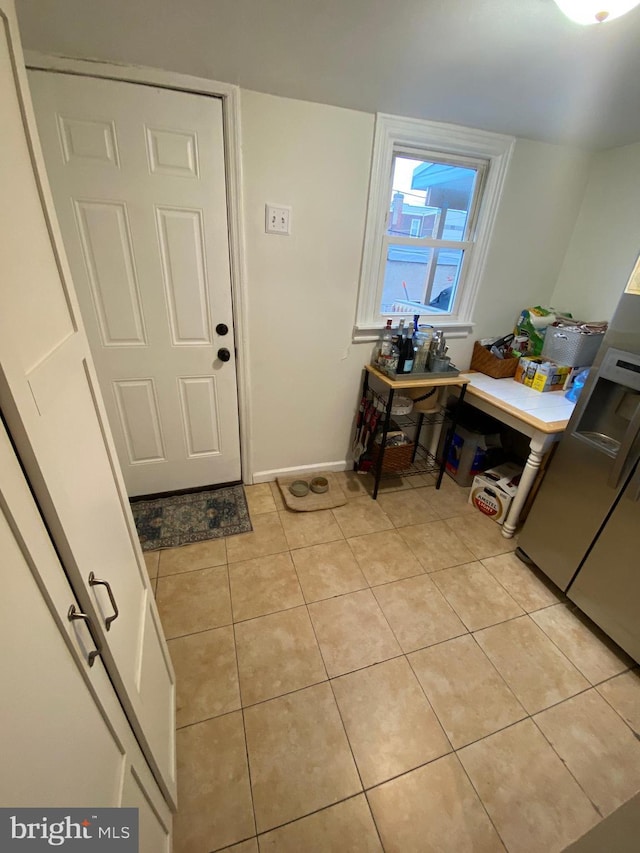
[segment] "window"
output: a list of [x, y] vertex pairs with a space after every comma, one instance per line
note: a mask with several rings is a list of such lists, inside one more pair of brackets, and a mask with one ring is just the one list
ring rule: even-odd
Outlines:
[[450, 336], [469, 334], [472, 326], [473, 310], [514, 138], [460, 127], [383, 115], [377, 115], [370, 192], [355, 333], [355, 340], [376, 335], [388, 316], [399, 317], [420, 314], [423, 322], [430, 322], [447, 329]]
[[422, 217], [411, 218], [410, 235], [412, 237], [420, 237], [420, 232], [422, 220]]

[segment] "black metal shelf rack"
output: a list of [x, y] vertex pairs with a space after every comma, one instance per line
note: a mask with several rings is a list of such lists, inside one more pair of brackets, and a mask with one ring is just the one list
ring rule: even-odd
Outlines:
[[[459, 375], [448, 380], [441, 379], [400, 382], [391, 380], [372, 366], [366, 366], [362, 386], [362, 398], [375, 402], [382, 415], [379, 426], [370, 438], [370, 444], [380, 435], [380, 451], [371, 470], [374, 478], [373, 500], [377, 498], [380, 481], [387, 477], [437, 474], [436, 489], [440, 488], [451, 443], [466, 390], [467, 377]], [[438, 393], [441, 387], [458, 386], [459, 392], [458, 401], [450, 412], [445, 406], [433, 412], [413, 412], [407, 415], [392, 415], [395, 392], [409, 389], [424, 391], [413, 403]], [[413, 428], [413, 447], [410, 464], [400, 470], [384, 471], [385, 446], [387, 435], [394, 424], [406, 434]], [[420, 441], [422, 430], [425, 425], [435, 426], [447, 423], [447, 431], [440, 462]], [[355, 469], [359, 470], [363, 456], [353, 464]]]

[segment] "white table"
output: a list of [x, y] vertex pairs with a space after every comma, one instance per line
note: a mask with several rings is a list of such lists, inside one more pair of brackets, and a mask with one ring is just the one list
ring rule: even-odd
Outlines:
[[528, 436], [530, 440], [528, 458], [523, 471], [518, 489], [502, 527], [502, 534], [507, 538], [513, 537], [522, 508], [535, 480], [544, 455], [561, 436], [573, 411], [574, 404], [567, 400], [562, 391], [550, 392], [539, 392], [510, 379], [495, 379], [481, 373], [469, 372], [465, 402], [494, 417], [505, 424]]

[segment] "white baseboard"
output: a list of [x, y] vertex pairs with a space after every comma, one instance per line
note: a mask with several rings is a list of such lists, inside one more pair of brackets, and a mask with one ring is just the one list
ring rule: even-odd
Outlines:
[[278, 469], [256, 472], [253, 474], [252, 481], [253, 484], [275, 481], [277, 477], [303, 476], [307, 476], [312, 473], [327, 471], [344, 471], [352, 468], [353, 463], [346, 460], [332, 462]]

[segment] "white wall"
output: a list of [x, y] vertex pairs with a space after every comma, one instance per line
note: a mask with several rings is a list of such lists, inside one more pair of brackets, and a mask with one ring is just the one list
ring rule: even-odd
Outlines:
[[[370, 357], [372, 344], [351, 344], [361, 258], [374, 123], [373, 115], [245, 91], [241, 93], [241, 103], [251, 357], [250, 369], [253, 418], [253, 474], [262, 480], [275, 471], [309, 465], [343, 463], [347, 456], [362, 367]], [[587, 178], [589, 155], [576, 149], [518, 139], [514, 153], [477, 304], [477, 327], [470, 339], [451, 341], [451, 353], [461, 367], [467, 368], [474, 338], [510, 331], [520, 309], [530, 305], [549, 302], [580, 205]], [[264, 234], [264, 206], [267, 201], [293, 206], [291, 237]]]
[[[250, 367], [253, 422], [253, 472], [259, 474], [285, 468], [345, 461], [350, 441], [350, 431], [362, 366], [370, 354], [371, 345], [351, 347], [362, 247], [373, 134], [374, 116], [363, 113], [245, 91], [241, 92], [242, 151], [249, 302]], [[293, 206], [291, 236], [265, 235], [264, 208], [266, 201]]]
[[568, 310], [585, 320], [609, 320], [625, 285], [640, 249], [640, 143], [594, 154], [588, 185], [584, 200], [552, 299], [555, 307]]
[[474, 335], [464, 343], [456, 342], [455, 354], [461, 367], [468, 367], [473, 340], [509, 332], [521, 309], [539, 304], [545, 306], [549, 304], [580, 207], [587, 182], [590, 157], [588, 153], [576, 148], [518, 139], [515, 146], [476, 305]]

